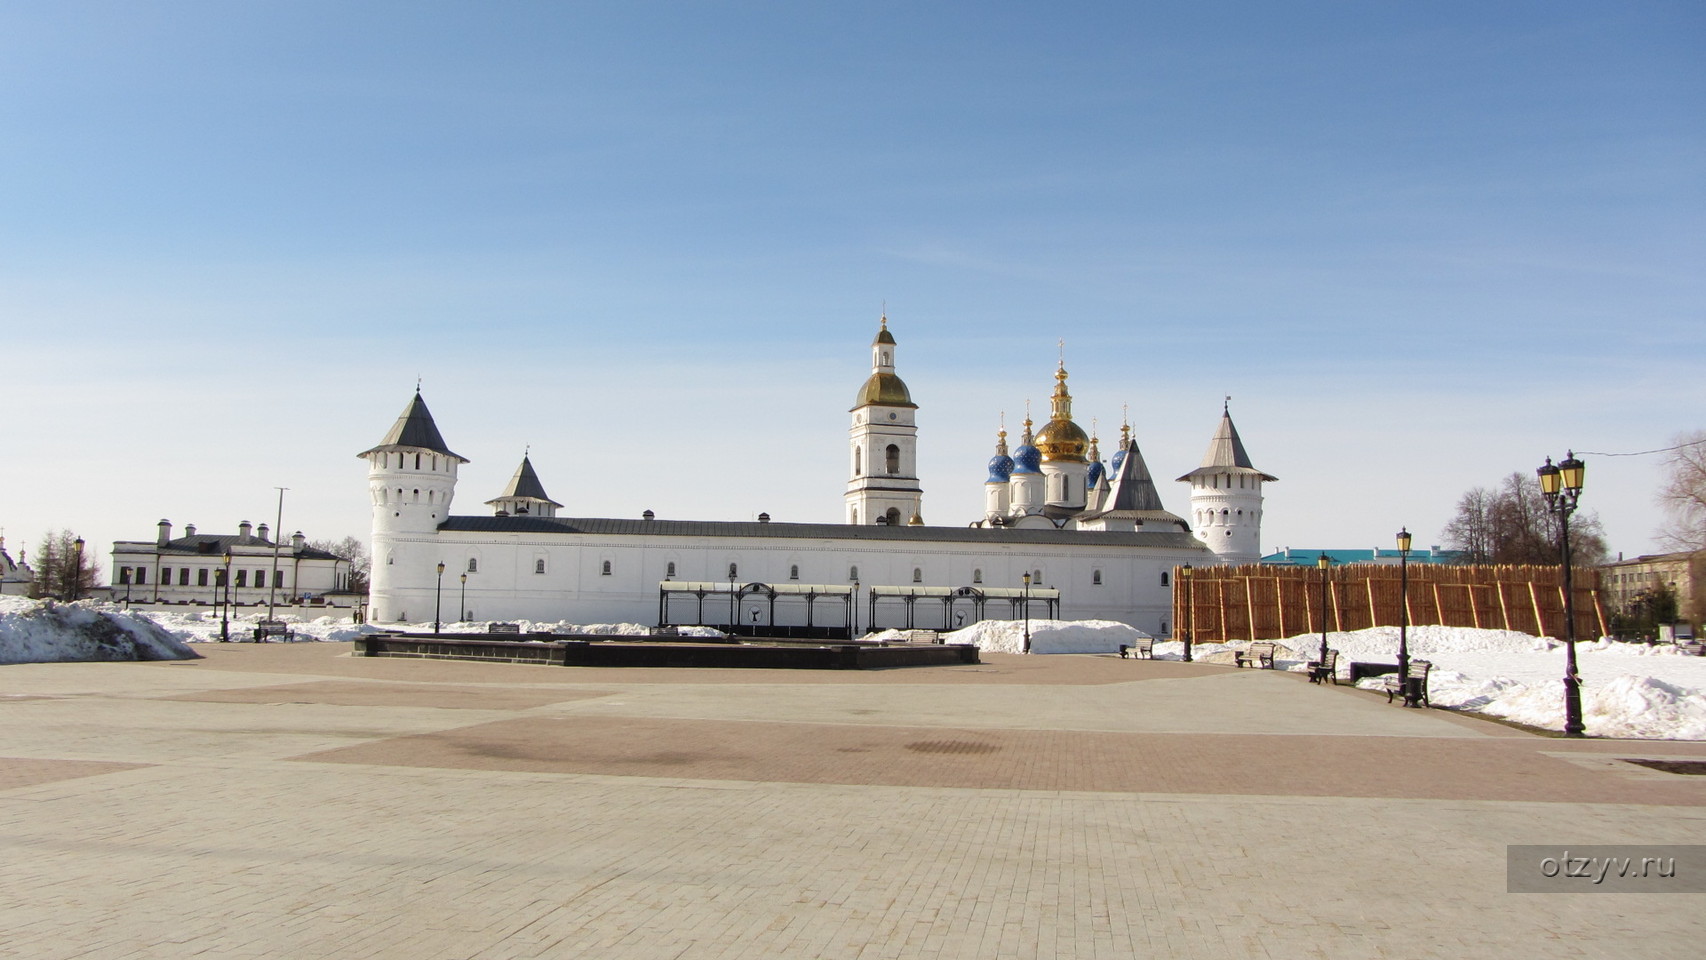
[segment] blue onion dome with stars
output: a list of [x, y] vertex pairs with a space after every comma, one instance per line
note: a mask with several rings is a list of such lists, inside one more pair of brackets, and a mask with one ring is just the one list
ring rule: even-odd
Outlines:
[[995, 456], [991, 458], [988, 464], [989, 470], [988, 483], [1004, 483], [1008, 481], [1014, 469], [1014, 460], [1008, 453], [1005, 428], [998, 431], [998, 439]]
[[1042, 453], [1033, 443], [1032, 421], [1028, 415], [1025, 421], [1020, 445], [1014, 452], [1015, 472], [1021, 474], [1039, 474], [1042, 457]]
[[1040, 473], [1040, 465], [1042, 458], [1041, 450], [1034, 446], [1027, 443], [1017, 448], [1014, 456], [1015, 468], [1014, 472], [1020, 474], [1035, 474]]

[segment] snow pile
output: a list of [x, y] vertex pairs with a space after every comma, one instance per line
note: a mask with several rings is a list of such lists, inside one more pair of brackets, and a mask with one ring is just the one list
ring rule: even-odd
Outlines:
[[[295, 641], [347, 642], [368, 634], [396, 631], [429, 634], [434, 629], [431, 621], [417, 623], [355, 624], [345, 617], [322, 616], [311, 619], [280, 611], [275, 618], [289, 626]], [[179, 640], [188, 643], [218, 642], [221, 635], [221, 619], [205, 611], [158, 611], [147, 614]], [[576, 634], [641, 637], [650, 635], [655, 628], [631, 623], [605, 624], [577, 624], [567, 621], [538, 621], [521, 620], [500, 622], [517, 623], [523, 633]], [[250, 641], [257, 622], [267, 619], [264, 609], [242, 613], [229, 618], [229, 637], [234, 641]], [[443, 633], [486, 634], [492, 621], [444, 622], [439, 626]], [[722, 632], [710, 627], [682, 626], [678, 633], [685, 637], [722, 637]]]
[[[1565, 643], [1511, 631], [1433, 626], [1410, 627], [1408, 638], [1410, 656], [1434, 663], [1428, 680], [1429, 702], [1436, 706], [1484, 713], [1536, 727], [1559, 730], [1563, 727], [1563, 677], [1566, 667]], [[1673, 645], [1627, 644], [1601, 638], [1576, 644], [1585, 725], [1590, 736], [1645, 738], [1706, 739], [1706, 658], [1686, 655]], [[1398, 628], [1381, 627], [1358, 631], [1328, 633], [1329, 646], [1338, 651], [1341, 676], [1352, 661], [1396, 664]], [[1311, 661], [1319, 653], [1319, 633], [1280, 640]], [[1303, 666], [1281, 654], [1277, 666], [1299, 671]], [[1363, 688], [1380, 688], [1383, 677], [1360, 680]]]
[[[1591, 735], [1606, 737], [1690, 739], [1706, 739], [1706, 695], [1699, 690], [1672, 684], [1656, 678], [1624, 675], [1602, 685], [1583, 685], [1582, 709], [1585, 726]], [[1479, 708], [1486, 713], [1536, 727], [1562, 730], [1564, 719], [1562, 679], [1553, 682], [1522, 685]]]
[[123, 661], [189, 659], [197, 656], [184, 643], [144, 615], [108, 609], [93, 603], [60, 604], [50, 600], [37, 601], [15, 596], [0, 596], [0, 664], [81, 661]]
[[[1150, 635], [1124, 623], [1096, 620], [1074, 621], [1032, 620], [1029, 624], [1032, 654], [1078, 654], [1117, 653], [1119, 647]], [[982, 652], [1023, 654], [1025, 626], [1022, 621], [983, 620], [960, 630], [944, 634], [945, 643], [974, 645]]]

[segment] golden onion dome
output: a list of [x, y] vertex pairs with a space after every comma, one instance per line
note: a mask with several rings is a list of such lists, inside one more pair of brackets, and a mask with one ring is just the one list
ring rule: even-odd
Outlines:
[[856, 399], [855, 408], [872, 405], [903, 407], [916, 407], [910, 398], [909, 390], [900, 377], [891, 373], [873, 373], [861, 388]]
[[1055, 375], [1057, 382], [1052, 399], [1052, 418], [1035, 437], [1034, 443], [1046, 461], [1084, 462], [1091, 438], [1071, 418], [1071, 398], [1066, 385], [1068, 375], [1062, 362]]
[[1036, 435], [1034, 444], [1048, 461], [1062, 461], [1085, 462], [1090, 440], [1086, 432], [1073, 421], [1066, 419], [1052, 419]]

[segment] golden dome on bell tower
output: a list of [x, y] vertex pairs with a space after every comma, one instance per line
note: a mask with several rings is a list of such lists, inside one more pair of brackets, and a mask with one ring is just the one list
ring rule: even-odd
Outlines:
[[1062, 362], [1054, 376], [1057, 382], [1051, 401], [1051, 420], [1036, 434], [1035, 445], [1043, 455], [1045, 461], [1085, 462], [1090, 442], [1089, 435], [1071, 419], [1071, 398], [1066, 385], [1068, 374]]

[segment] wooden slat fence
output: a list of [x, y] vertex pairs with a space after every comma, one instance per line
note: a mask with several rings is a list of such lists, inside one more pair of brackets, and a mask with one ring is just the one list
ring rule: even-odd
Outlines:
[[[1196, 643], [1273, 640], [1322, 631], [1322, 577], [1318, 568], [1245, 565], [1224, 567], [1194, 567], [1187, 578], [1173, 571], [1175, 633], [1191, 626]], [[1562, 571], [1555, 566], [1458, 566], [1417, 564], [1409, 568], [1407, 604], [1410, 624], [1479, 627], [1558, 637], [1564, 633]], [[1398, 566], [1354, 564], [1330, 570], [1326, 611], [1328, 629], [1336, 632], [1399, 624], [1401, 588]], [[1594, 639], [1609, 632], [1598, 586], [1598, 570], [1577, 567], [1572, 574], [1578, 640]]]

